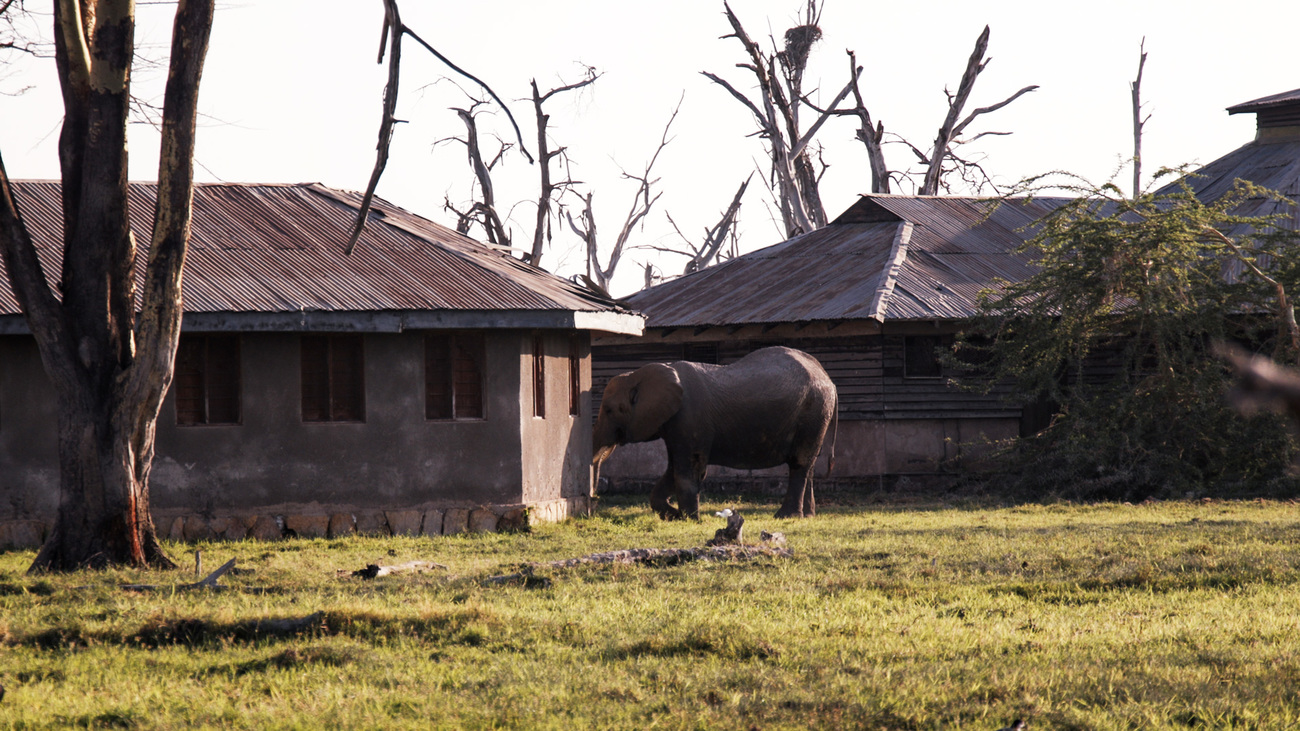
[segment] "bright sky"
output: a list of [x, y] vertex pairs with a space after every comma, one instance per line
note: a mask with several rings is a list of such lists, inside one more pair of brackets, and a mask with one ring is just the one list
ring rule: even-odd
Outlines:
[[[970, 131], [1011, 131], [972, 144], [1001, 183], [1060, 168], [1104, 182], [1132, 152], [1129, 83], [1136, 73], [1139, 43], [1146, 38], [1144, 171], [1186, 163], [1207, 163], [1253, 138], [1254, 115], [1227, 116], [1224, 107], [1300, 86], [1300, 72], [1293, 70], [1300, 5], [1286, 0], [1251, 2], [1100, 0], [1088, 3], [826, 0], [821, 22], [824, 38], [815, 49], [804, 87], [828, 102], [847, 80], [849, 48], [865, 67], [861, 85], [870, 112], [890, 130], [927, 149], [946, 110], [944, 87], [955, 88], [977, 36], [986, 23], [992, 27], [988, 64], [967, 109], [992, 104], [1031, 83], [1042, 88], [974, 124]], [[765, 164], [749, 112], [699, 73], [710, 70], [749, 90], [738, 41], [718, 38], [729, 32], [720, 1], [487, 0], [441, 3], [407, 1], [402, 6], [404, 22], [452, 60], [486, 81], [510, 104], [532, 153], [536, 143], [527, 82], [535, 77], [543, 90], [582, 78], [584, 63], [604, 74], [594, 87], [548, 103], [553, 140], [570, 149], [574, 177], [594, 191], [599, 233], [609, 248], [636, 190], [619, 172], [642, 172], [679, 97], [684, 101], [670, 142], [654, 171], [663, 195], [632, 245], [678, 245], [666, 213], [694, 240], [716, 221], [742, 179]], [[376, 64], [382, 3], [309, 0], [220, 1], [199, 102], [207, 118], [197, 140], [198, 179], [237, 182], [320, 182], [338, 188], [363, 190], [373, 163], [385, 69]], [[445, 68], [410, 39], [404, 45], [400, 119], [392, 156], [378, 195], [429, 218], [452, 226], [443, 198], [461, 204], [469, 198], [471, 177], [461, 145], [435, 142], [464, 131], [451, 107], [467, 105]], [[0, 76], [0, 152], [13, 178], [58, 178], [56, 144], [62, 111], [52, 62], [11, 57]], [[851, 120], [830, 121], [819, 135], [829, 164], [822, 187], [825, 208], [832, 218], [870, 188], [867, 158]], [[733, 7], [755, 40], [795, 26], [801, 0], [734, 0]], [[743, 251], [781, 241], [767, 194], [756, 179], [741, 209]], [[142, 1], [138, 40], [146, 57], [165, 59], [173, 6]], [[531, 201], [537, 197], [536, 168], [512, 153], [496, 186], [501, 201]], [[623, 295], [640, 287], [642, 262], [651, 259], [667, 274], [677, 274], [685, 260], [635, 248], [625, 256], [613, 293]], [[146, 125], [131, 129], [132, 179], [156, 178], [157, 136]], [[545, 266], [566, 276], [583, 270], [576, 238], [557, 226], [555, 247], [544, 256]], [[162, 70], [137, 68], [135, 94], [161, 100]], [[531, 240], [532, 202], [512, 209], [517, 241]], [[482, 130], [513, 139], [503, 114], [482, 118]], [[897, 144], [886, 149], [892, 168], [906, 167], [912, 153]], [[50, 23], [46, 3], [28, 0], [43, 27]]]

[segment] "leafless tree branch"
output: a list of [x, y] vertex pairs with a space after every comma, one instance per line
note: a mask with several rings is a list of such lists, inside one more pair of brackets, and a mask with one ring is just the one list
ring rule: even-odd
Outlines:
[[812, 140], [838, 105], [852, 91], [853, 81], [846, 85], [826, 111], [818, 110], [819, 118], [806, 132], [802, 130], [799, 118], [800, 105], [807, 102], [802, 91], [803, 76], [811, 49], [821, 36], [819, 3], [808, 2], [801, 24], [786, 31], [782, 50], [765, 53], [748, 34], [730, 5], [724, 2], [724, 13], [733, 31], [722, 38], [736, 38], [742, 46], [748, 61], [735, 65], [753, 74], [758, 87], [756, 100], [740, 92], [735, 86], [713, 73], [701, 72], [704, 76], [723, 88], [749, 110], [758, 125], [758, 135], [766, 141], [771, 168], [769, 183], [782, 214], [782, 221], [788, 237], [826, 225], [826, 217], [818, 189], [819, 174], [809, 153]]
[[550, 150], [547, 130], [550, 117], [543, 111], [543, 104], [557, 94], [576, 90], [593, 84], [600, 76], [593, 67], [587, 67], [587, 76], [581, 81], [560, 86], [541, 94], [535, 79], [530, 82], [536, 122], [540, 180], [540, 184], [532, 246], [527, 259], [530, 264], [539, 268], [544, 247], [551, 237], [551, 219], [556, 192], [572, 184], [568, 180], [554, 183], [551, 178], [551, 160], [564, 154], [565, 148]]
[[351, 254], [365, 226], [376, 188], [387, 163], [393, 130], [398, 120], [395, 115], [399, 89], [401, 46], [402, 36], [409, 36], [455, 72], [479, 84], [505, 111], [515, 131], [521, 150], [531, 164], [532, 158], [527, 151], [517, 124], [509, 109], [486, 83], [453, 63], [402, 22], [396, 0], [383, 0], [385, 14], [377, 63], [383, 64], [386, 48], [389, 62], [378, 141], [376, 162], [358, 210], [357, 220], [345, 246], [345, 254]]
[[1141, 117], [1141, 87], [1142, 77], [1147, 55], [1144, 49], [1145, 37], [1140, 44], [1140, 57], [1136, 79], [1130, 84], [1132, 107], [1134, 145], [1133, 164], [1133, 181], [1132, 198], [1137, 199], [1141, 193], [1141, 145], [1143, 128], [1150, 115], [1145, 118]]
[[944, 162], [951, 157], [951, 152], [957, 138], [977, 117], [1003, 108], [1021, 96], [1037, 89], [1036, 85], [1024, 87], [1008, 98], [996, 104], [976, 109], [958, 122], [975, 84], [977, 77], [986, 67], [989, 61], [985, 59], [991, 28], [985, 26], [976, 43], [955, 94], [945, 91], [949, 100], [949, 109], [925, 163], [927, 167], [920, 195], [937, 195], [941, 184], [940, 180], [945, 170]]
[[601, 266], [593, 205], [593, 196], [591, 192], [582, 197], [584, 204], [581, 214], [581, 223], [575, 220], [572, 214], [566, 211], [566, 217], [571, 229], [584, 243], [587, 255], [585, 280], [597, 292], [608, 292], [610, 283], [624, 253], [632, 233], [646, 218], [662, 194], [653, 192], [658, 179], [651, 177], [655, 165], [661, 153], [671, 141], [670, 132], [673, 124], [680, 111], [681, 103], [680, 99], [665, 127], [658, 146], [640, 175], [623, 172], [622, 177], [639, 183], [631, 204], [605, 265]]

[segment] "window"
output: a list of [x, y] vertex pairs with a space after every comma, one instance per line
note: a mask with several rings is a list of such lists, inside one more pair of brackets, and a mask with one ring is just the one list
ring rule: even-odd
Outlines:
[[718, 365], [718, 343], [684, 343], [682, 360], [697, 363]]
[[544, 339], [542, 335], [534, 335], [533, 340], [532, 374], [533, 390], [533, 412], [535, 417], [545, 418], [545, 362]]
[[364, 373], [363, 338], [359, 335], [303, 335], [301, 341], [302, 419], [307, 422], [350, 421], [355, 422], [364, 421]]
[[241, 419], [240, 376], [240, 341], [238, 335], [182, 335], [179, 342], [174, 371], [175, 404], [177, 424], [183, 426], [220, 424], [239, 424]]
[[941, 336], [904, 336], [904, 378], [937, 378], [942, 376], [942, 366], [938, 354], [938, 349], [945, 344]]
[[580, 413], [581, 399], [581, 347], [577, 334], [569, 336], [569, 414], [575, 416]]
[[484, 415], [483, 390], [484, 339], [481, 333], [439, 333], [425, 335], [425, 402], [426, 418], [431, 420], [482, 419]]

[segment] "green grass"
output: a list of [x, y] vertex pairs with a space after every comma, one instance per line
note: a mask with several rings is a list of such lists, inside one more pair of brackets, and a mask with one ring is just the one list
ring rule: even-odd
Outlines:
[[[764, 528], [784, 531], [796, 556], [730, 563], [537, 569], [551, 586], [483, 585], [482, 578], [518, 571], [521, 563], [550, 561], [620, 548], [699, 546], [723, 522], [662, 523], [640, 501], [606, 503], [597, 515], [525, 534], [202, 544], [209, 570], [232, 556], [251, 572], [222, 579], [233, 591], [121, 591], [120, 583], [180, 584], [193, 573], [112, 571], [28, 578], [32, 551], [0, 554], [0, 728], [320, 728], [790, 728], [995, 729], [1027, 716], [1033, 729], [1300, 728], [1300, 505], [1277, 502], [1186, 502], [1145, 505], [1035, 505], [1005, 508], [831, 505], [810, 521], [775, 521], [775, 504], [741, 503], [751, 540]], [[336, 571], [417, 559], [446, 564], [446, 572], [363, 579], [336, 577]], [[289, 633], [272, 621], [317, 614], [310, 627]], [[170, 545], [172, 555], [184, 562], [192, 546]]]

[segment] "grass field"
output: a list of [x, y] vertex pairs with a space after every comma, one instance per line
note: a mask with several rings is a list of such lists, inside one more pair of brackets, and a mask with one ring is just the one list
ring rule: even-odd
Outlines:
[[[1035, 505], [1006, 508], [829, 504], [811, 521], [774, 521], [775, 504], [742, 503], [748, 539], [764, 529], [785, 531], [795, 555], [733, 562], [535, 569], [539, 582], [490, 584], [484, 578], [520, 571], [520, 563], [550, 561], [621, 548], [698, 546], [723, 522], [660, 523], [641, 502], [606, 502], [595, 516], [512, 535], [200, 544], [208, 570], [234, 556], [247, 572], [221, 580], [230, 591], [176, 591], [194, 572], [90, 572], [66, 576], [27, 577], [32, 551], [0, 554], [0, 728], [90, 727], [95, 728], [761, 728], [998, 729], [1023, 716], [1033, 729], [1300, 728], [1300, 504], [1275, 502], [1170, 502], [1147, 505]], [[335, 572], [417, 559], [439, 562], [447, 569], [366, 580]], [[278, 622], [317, 614], [306, 629], [287, 630]], [[123, 591], [125, 582], [165, 585], [154, 591]], [[169, 545], [183, 564], [195, 546]]]

